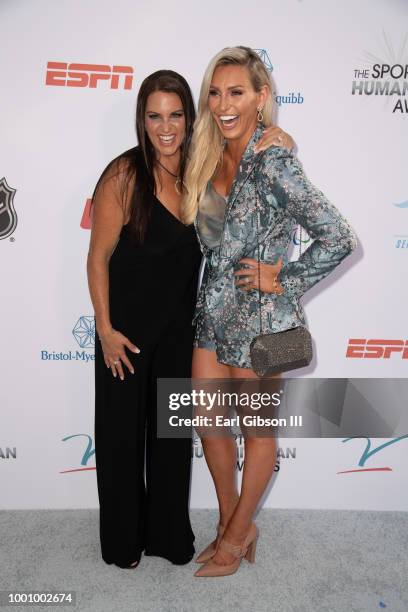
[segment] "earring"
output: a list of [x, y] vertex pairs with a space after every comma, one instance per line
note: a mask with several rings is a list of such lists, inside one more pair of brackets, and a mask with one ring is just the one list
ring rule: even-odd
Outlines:
[[263, 121], [263, 110], [261, 107], [257, 109], [257, 121], [260, 123], [264, 122]]

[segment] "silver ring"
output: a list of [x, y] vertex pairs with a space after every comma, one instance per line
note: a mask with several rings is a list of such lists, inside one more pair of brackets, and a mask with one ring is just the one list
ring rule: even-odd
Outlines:
[[119, 361], [114, 361], [113, 364], [116, 365], [120, 363], [120, 359]]

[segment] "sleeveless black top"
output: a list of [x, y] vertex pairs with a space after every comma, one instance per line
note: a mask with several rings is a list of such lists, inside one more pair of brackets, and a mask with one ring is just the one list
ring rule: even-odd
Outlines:
[[127, 335], [131, 335], [136, 339], [142, 336], [157, 337], [164, 328], [172, 322], [191, 324], [195, 306], [201, 254], [193, 225], [184, 226], [154, 195], [151, 204], [151, 214], [143, 244], [134, 241], [129, 225], [123, 226], [118, 242], [110, 259], [109, 268], [109, 300], [112, 325]]

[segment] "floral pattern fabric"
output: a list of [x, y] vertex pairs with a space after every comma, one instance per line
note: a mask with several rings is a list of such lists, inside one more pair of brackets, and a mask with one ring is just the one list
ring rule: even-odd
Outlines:
[[[201, 249], [207, 261], [193, 321], [197, 325], [195, 345], [209, 347], [207, 340], [211, 338], [219, 362], [238, 367], [251, 368], [249, 346], [253, 338], [260, 333], [260, 311], [262, 319], [262, 333], [273, 333], [306, 324], [299, 300], [304, 293], [331, 272], [358, 244], [354, 232], [344, 217], [306, 177], [300, 163], [292, 151], [279, 147], [272, 147], [262, 153], [256, 154], [252, 147], [262, 134], [262, 130], [257, 127], [244, 152], [228, 199], [220, 247], [215, 250], [208, 249], [201, 239], [197, 222], [196, 227]], [[259, 307], [259, 294], [257, 290], [247, 292], [235, 286], [234, 271], [240, 269], [239, 260], [245, 257], [258, 259], [258, 242], [260, 262], [275, 264], [281, 256], [284, 264], [279, 277], [285, 292], [281, 295], [261, 293], [261, 311]], [[313, 241], [297, 261], [289, 262], [287, 255], [293, 229], [297, 223], [306, 229]]]

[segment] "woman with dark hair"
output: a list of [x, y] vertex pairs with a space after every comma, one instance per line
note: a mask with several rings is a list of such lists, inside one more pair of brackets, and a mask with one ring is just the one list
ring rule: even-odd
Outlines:
[[[87, 266], [90, 292], [96, 319], [95, 365], [95, 437], [97, 480], [100, 508], [100, 539], [103, 559], [122, 568], [137, 567], [142, 553], [164, 557], [176, 564], [186, 564], [194, 554], [194, 537], [189, 520], [188, 505], [192, 446], [190, 439], [164, 439], [156, 436], [156, 378], [190, 378], [194, 328], [192, 324], [201, 255], [193, 224], [182, 223], [181, 201], [188, 150], [192, 134], [195, 111], [190, 89], [185, 79], [173, 71], [161, 70], [143, 80], [137, 99], [136, 128], [139, 145], [116, 157], [102, 173], [93, 195], [92, 230]], [[263, 144], [269, 145], [274, 141], [286, 143], [292, 141], [278, 128], [272, 128]]]

